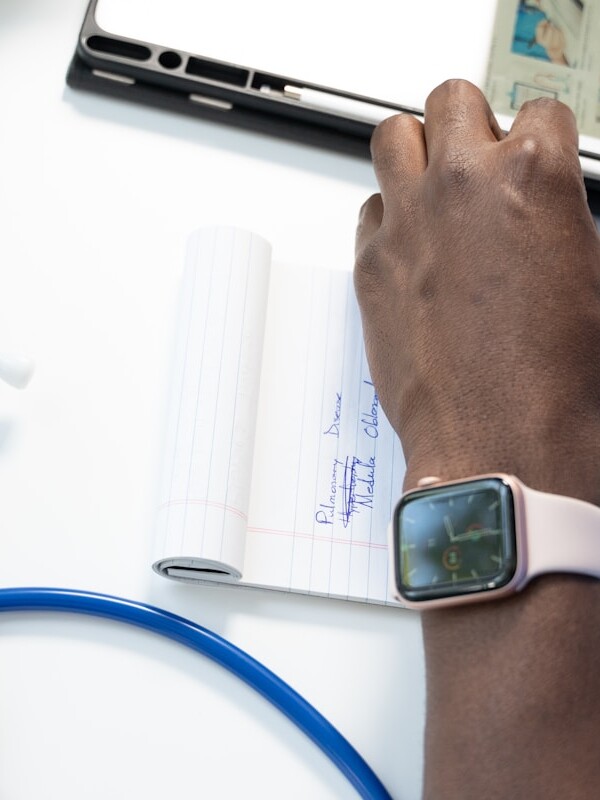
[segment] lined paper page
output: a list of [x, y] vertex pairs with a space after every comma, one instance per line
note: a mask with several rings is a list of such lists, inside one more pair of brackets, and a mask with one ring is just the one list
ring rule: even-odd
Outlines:
[[242, 574], [245, 542], [270, 264], [270, 245], [259, 236], [233, 228], [213, 228], [198, 231], [190, 238], [183, 283], [181, 308], [166, 439], [163, 490], [158, 515], [156, 561], [153, 568], [164, 574], [195, 576], [197, 570], [205, 570], [205, 576], [236, 580]]
[[223, 228], [201, 231], [191, 238], [186, 266], [168, 426], [164, 488], [159, 511], [156, 570], [169, 577], [198, 582], [228, 582], [370, 602], [395, 604], [388, 591], [387, 525], [402, 486], [405, 467], [400, 445], [381, 409], [367, 367], [358, 308], [350, 273], [279, 265], [270, 268], [269, 244], [251, 233]]
[[388, 588], [387, 529], [393, 506], [400, 495], [405, 468], [401, 447], [380, 407], [366, 364], [360, 319], [350, 274], [334, 271], [272, 267], [260, 393], [243, 582], [253, 585], [270, 585], [287, 590], [381, 603], [392, 602]]

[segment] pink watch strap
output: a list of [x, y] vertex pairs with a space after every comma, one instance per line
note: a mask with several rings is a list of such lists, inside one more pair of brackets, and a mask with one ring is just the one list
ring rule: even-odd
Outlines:
[[574, 498], [536, 491], [520, 484], [524, 497], [527, 537], [527, 579], [543, 573], [568, 572], [591, 575], [600, 578], [600, 508], [592, 504]]

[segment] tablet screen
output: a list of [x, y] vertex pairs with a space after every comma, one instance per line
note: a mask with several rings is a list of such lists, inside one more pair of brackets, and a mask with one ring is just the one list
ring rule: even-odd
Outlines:
[[393, 3], [376, 0], [304, 0], [296, 6], [271, 0], [234, 0], [228, 3], [193, 0], [99, 0], [96, 15], [97, 23], [107, 31], [275, 74], [396, 104], [422, 109], [428, 93], [438, 84], [450, 77], [465, 77], [483, 87], [494, 19], [495, 0], [465, 0], [443, 1], [397, 0]]
[[423, 109], [428, 92], [449, 77], [466, 78], [483, 89], [505, 128], [526, 100], [545, 95], [563, 101], [573, 109], [580, 129], [582, 152], [600, 158], [600, 4], [600, 0], [426, 0], [398, 0], [393, 4], [375, 0], [306, 0], [296, 7], [269, 0], [232, 0], [228, 3], [193, 0], [97, 0], [96, 21], [107, 32], [290, 78], [297, 84], [312, 84], [410, 108]]

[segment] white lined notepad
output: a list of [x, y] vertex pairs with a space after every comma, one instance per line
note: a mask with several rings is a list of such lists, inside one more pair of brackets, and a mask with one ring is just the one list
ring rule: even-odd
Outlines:
[[271, 264], [269, 244], [257, 235], [229, 227], [198, 230], [189, 240], [165, 450], [163, 492], [159, 508], [154, 569], [165, 576], [193, 582], [223, 582], [370, 602], [395, 604], [389, 593], [386, 531], [391, 512], [403, 486], [404, 462], [400, 445], [379, 405], [366, 365], [359, 314], [350, 273]]

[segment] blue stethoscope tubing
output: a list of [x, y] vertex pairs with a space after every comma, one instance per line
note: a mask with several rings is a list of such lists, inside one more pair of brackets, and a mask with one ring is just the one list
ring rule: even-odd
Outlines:
[[110, 595], [62, 588], [25, 587], [0, 589], [0, 612], [21, 611], [46, 611], [74, 613], [106, 618], [148, 630], [184, 645], [204, 655], [225, 668], [254, 689], [286, 716], [312, 740], [337, 767], [365, 800], [391, 800], [391, 797], [377, 776], [350, 743], [312, 706], [285, 682], [253, 657], [215, 633], [189, 620], [154, 606]]

